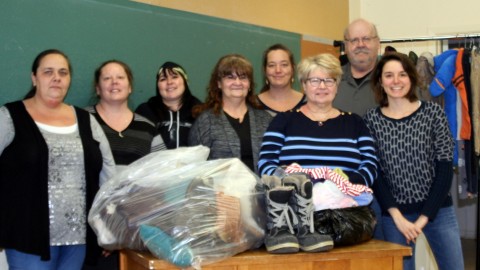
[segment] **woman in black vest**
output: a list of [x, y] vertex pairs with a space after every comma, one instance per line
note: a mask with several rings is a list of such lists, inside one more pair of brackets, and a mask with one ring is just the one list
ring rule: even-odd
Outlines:
[[0, 108], [0, 247], [5, 248], [7, 261], [11, 269], [81, 269], [86, 258], [94, 258], [101, 250], [96, 244], [96, 236], [87, 224], [87, 214], [99, 186], [114, 173], [115, 166], [107, 140], [99, 124], [86, 111], [64, 103], [71, 81], [71, 65], [66, 55], [60, 51], [53, 49], [41, 52], [33, 62], [31, 75], [32, 89], [23, 100], [6, 104]]

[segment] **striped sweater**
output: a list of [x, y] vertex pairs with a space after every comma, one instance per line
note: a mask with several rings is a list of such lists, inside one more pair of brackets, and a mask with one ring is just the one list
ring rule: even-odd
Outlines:
[[325, 167], [342, 169], [349, 178], [350, 182], [367, 186], [371, 186], [376, 178], [377, 166], [374, 143], [369, 131], [359, 115], [343, 112], [337, 117], [326, 121], [321, 125], [317, 122], [311, 120], [298, 110], [278, 114], [272, 121], [263, 139], [258, 166], [261, 174], [272, 175], [277, 167], [297, 163], [305, 168], [312, 168]]

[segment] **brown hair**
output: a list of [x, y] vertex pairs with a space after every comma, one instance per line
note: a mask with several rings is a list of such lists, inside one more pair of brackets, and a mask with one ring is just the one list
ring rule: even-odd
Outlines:
[[380, 107], [384, 107], [388, 106], [388, 99], [386, 94], [381, 84], [382, 73], [384, 68], [385, 64], [391, 61], [396, 61], [400, 62], [404, 70], [407, 74], [409, 78], [411, 83], [411, 87], [405, 97], [411, 102], [418, 100], [416, 92], [419, 83], [418, 74], [416, 68], [410, 59], [405, 54], [394, 52], [389, 52], [381, 57], [372, 73], [371, 79], [372, 89], [373, 89], [376, 102], [378, 103]]
[[268, 80], [265, 73], [268, 63], [268, 54], [273, 51], [280, 50], [284, 51], [287, 53], [291, 67], [292, 67], [292, 81], [293, 81], [295, 74], [296, 70], [295, 69], [295, 63], [294, 56], [291, 50], [284, 45], [282, 44], [274, 44], [268, 48], [264, 51], [262, 60], [263, 70], [263, 74], [264, 84], [260, 92], [262, 93], [263, 92], [268, 91], [270, 87], [268, 83]]
[[[70, 76], [72, 76], [72, 67], [69, 59], [66, 54], [61, 51], [57, 49], [48, 49], [39, 53], [34, 60], [32, 64], [31, 70], [32, 74], [36, 75], [37, 74], [37, 70], [40, 65], [40, 64], [44, 57], [51, 54], [56, 54], [60, 55], [65, 58], [67, 62], [69, 71], [70, 72]], [[24, 99], [27, 99], [32, 97], [35, 96], [36, 92], [36, 86], [32, 85], [29, 91], [25, 96]]]
[[193, 110], [194, 117], [197, 117], [199, 114], [208, 109], [212, 109], [214, 114], [219, 115], [222, 107], [222, 91], [218, 86], [218, 82], [227, 75], [237, 74], [238, 75], [246, 75], [250, 83], [250, 88], [246, 100], [247, 105], [249, 105], [255, 108], [261, 108], [256, 98], [254, 89], [255, 87], [252, 64], [243, 56], [238, 54], [229, 54], [220, 58], [213, 70], [207, 88], [207, 97], [205, 103], [195, 106]]
[[94, 73], [94, 87], [98, 85], [100, 81], [100, 77], [102, 72], [102, 69], [107, 65], [113, 63], [120, 65], [124, 70], [126, 74], [130, 85], [133, 86], [133, 74], [130, 68], [127, 64], [123, 62], [118, 60], [117, 60], [114, 59], [103, 62], [99, 67], [97, 67]]

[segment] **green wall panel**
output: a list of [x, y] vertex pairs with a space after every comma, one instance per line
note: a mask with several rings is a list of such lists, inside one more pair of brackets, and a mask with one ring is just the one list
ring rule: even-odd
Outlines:
[[70, 58], [73, 68], [72, 84], [66, 102], [82, 107], [94, 103], [93, 92], [93, 71], [101, 62], [111, 59], [117, 59], [125, 62], [132, 68], [135, 80], [133, 93], [130, 102], [132, 109], [155, 93], [155, 77], [159, 66], [165, 61], [173, 61], [183, 65], [189, 75], [191, 89], [198, 98], [203, 99], [206, 95], [206, 87], [211, 70], [219, 57], [229, 53], [239, 53], [247, 57], [254, 65], [257, 90], [261, 87], [261, 56], [264, 49], [275, 43], [283, 43], [293, 50], [296, 60], [300, 60], [300, 34], [261, 27], [185, 12], [162, 8], [124, 0], [2, 0], [0, 4], [0, 104], [22, 98], [30, 88], [30, 70], [33, 59], [40, 51], [50, 48], [56, 48], [65, 52]]

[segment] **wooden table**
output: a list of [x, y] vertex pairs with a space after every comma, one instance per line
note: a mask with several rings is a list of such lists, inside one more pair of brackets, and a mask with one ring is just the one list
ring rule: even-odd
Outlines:
[[[377, 240], [372, 240], [355, 246], [343, 247], [337, 247], [327, 252], [317, 253], [309, 253], [301, 252], [293, 254], [269, 254], [264, 249], [249, 251], [242, 253], [222, 261], [204, 266], [202, 269], [209, 270], [255, 270], [259, 269], [284, 270], [311, 270], [315, 269], [328, 270], [388, 270], [390, 269], [399, 270], [403, 269], [402, 262], [403, 256], [411, 256], [411, 248], [405, 246]], [[157, 259], [148, 253], [128, 250], [124, 250], [120, 252], [120, 270], [135, 270], [152, 269], [173, 270], [178, 268], [162, 260]]]

